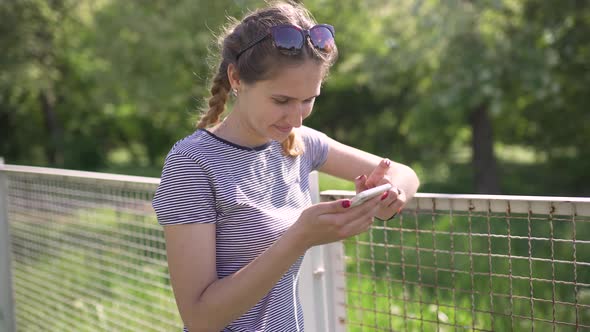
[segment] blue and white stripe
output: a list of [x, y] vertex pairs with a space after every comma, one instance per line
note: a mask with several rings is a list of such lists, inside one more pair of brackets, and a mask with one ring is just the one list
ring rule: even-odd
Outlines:
[[[301, 127], [297, 129], [305, 145], [305, 153], [297, 157], [283, 157], [281, 143], [273, 141], [255, 148], [242, 147], [224, 140], [205, 130], [199, 130], [175, 144], [166, 158], [160, 184], [154, 197], [153, 204], [160, 224], [164, 226], [192, 223], [214, 223], [216, 227], [216, 257], [218, 278], [223, 278], [239, 270], [267, 249], [297, 220], [303, 210], [311, 204], [309, 188], [309, 173], [322, 165], [327, 158], [328, 148], [327, 137], [323, 134], [308, 127]], [[303, 331], [303, 317], [297, 294], [297, 277], [302, 258], [301, 256], [290, 269], [259, 303], [237, 320], [231, 323], [224, 331]]]

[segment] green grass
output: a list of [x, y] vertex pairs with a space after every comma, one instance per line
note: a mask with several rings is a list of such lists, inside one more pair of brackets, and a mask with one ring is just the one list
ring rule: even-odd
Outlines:
[[161, 232], [154, 217], [104, 209], [81, 211], [70, 211], [46, 220], [28, 219], [24, 215], [19, 217], [20, 221], [12, 223], [16, 311], [19, 330], [68, 331], [160, 331], [179, 330], [181, 326], [169, 283], [163, 244]]
[[354, 183], [349, 181], [344, 180], [324, 173], [319, 173], [319, 185], [320, 191], [331, 190], [355, 190]]

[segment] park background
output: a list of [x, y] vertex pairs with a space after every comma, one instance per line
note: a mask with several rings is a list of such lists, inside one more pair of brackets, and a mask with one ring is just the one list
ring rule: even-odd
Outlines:
[[[590, 3], [586, 1], [495, 0], [471, 1], [369, 0], [308, 0], [304, 2], [319, 22], [334, 24], [340, 55], [306, 125], [316, 128], [345, 143], [411, 165], [419, 174], [424, 192], [581, 196], [590, 194]], [[262, 5], [262, 1], [231, 0], [123, 1], [93, 0], [25, 0], [0, 3], [0, 154], [8, 163], [153, 176], [159, 176], [164, 157], [174, 142], [194, 131], [198, 111], [208, 93], [209, 68], [217, 62], [207, 54], [228, 15], [240, 17], [246, 10]], [[350, 184], [323, 180], [331, 189], [350, 188]]]
[[[470, 193], [557, 196], [590, 196], [590, 2], [583, 0], [446, 0], [304, 0], [318, 22], [334, 24], [340, 55], [306, 124], [342, 142], [408, 164], [418, 172], [424, 193]], [[165, 0], [141, 1], [91, 0], [21, 0], [0, 2], [0, 154], [6, 163], [159, 177], [165, 156], [174, 142], [194, 131], [199, 109], [206, 98], [210, 69], [218, 63], [208, 53], [227, 16], [238, 16], [264, 2], [251, 0]], [[11, 222], [16, 286], [16, 310], [20, 329], [62, 330], [76, 326], [82, 330], [144, 329], [151, 324], [157, 331], [166, 319], [179, 323], [169, 286], [161, 231], [152, 212], [137, 215], [107, 206], [88, 211], [75, 205], [83, 199], [63, 189], [58, 214], [39, 213], [50, 222], [36, 222], [33, 211], [15, 211], [10, 214], [20, 220]], [[349, 271], [386, 278], [404, 278], [471, 291], [522, 294], [532, 294], [533, 271], [546, 278], [551, 269], [553, 279], [590, 284], [590, 268], [513, 261], [509, 259], [494, 261], [494, 269], [503, 276], [514, 273], [528, 277], [528, 283], [501, 278], [488, 286], [486, 277], [473, 279], [473, 270], [491, 274], [492, 264], [485, 256], [470, 256], [474, 252], [555, 258], [590, 263], [590, 251], [576, 242], [590, 239], [587, 223], [578, 222], [577, 234], [574, 223], [543, 216], [531, 226], [531, 216], [512, 216], [513, 226], [494, 225], [498, 237], [486, 240], [453, 238], [453, 221], [456, 232], [486, 234], [486, 222], [455, 217], [422, 215], [400, 219], [400, 229], [430, 229], [440, 237], [407, 234], [385, 227], [345, 243], [347, 256], [370, 257], [372, 262], [346, 266]], [[534, 321], [515, 317], [533, 317], [532, 303], [498, 299], [490, 305], [487, 296], [451, 295], [419, 285], [407, 287], [370, 279], [347, 279], [347, 288], [368, 294], [405, 293], [408, 299], [437, 298], [435, 312], [422, 303], [409, 303], [403, 314], [421, 319], [408, 322], [386, 315], [348, 311], [350, 321], [409, 330], [425, 329], [422, 318], [440, 322], [441, 312], [448, 316], [446, 324], [492, 330], [535, 329]], [[590, 292], [569, 285], [559, 286], [545, 282], [535, 285], [535, 294], [548, 294], [563, 301], [565, 305], [535, 304], [535, 318], [590, 325]], [[423, 266], [471, 268], [471, 272], [459, 277], [432, 273], [427, 268], [402, 269], [421, 262]], [[385, 313], [394, 312], [383, 299], [367, 295], [352, 300]], [[320, 189], [352, 189], [351, 183], [321, 175]], [[358, 248], [357, 240], [379, 243], [389, 237], [390, 248], [377, 250]], [[427, 255], [431, 248], [450, 248], [469, 256]], [[564, 239], [559, 246], [547, 241], [531, 245], [530, 236], [545, 237]], [[134, 279], [114, 273], [122, 264], [139, 273]], [[47, 287], [62, 295], [58, 301], [42, 292]], [[130, 245], [144, 241], [149, 233], [149, 248]], [[121, 251], [133, 257], [132, 264], [119, 256]], [[115, 317], [135, 317], [140, 322], [124, 321]], [[510, 234], [530, 239], [514, 239], [510, 249]], [[45, 312], [56, 320], [42, 321]], [[23, 189], [36, 184], [23, 180]], [[71, 210], [64, 211], [65, 202], [72, 204]], [[401, 256], [402, 268], [393, 265]], [[561, 330], [575, 330], [569, 324]], [[14, 177], [15, 188], [22, 184]], [[375, 269], [375, 260], [384, 264]]]

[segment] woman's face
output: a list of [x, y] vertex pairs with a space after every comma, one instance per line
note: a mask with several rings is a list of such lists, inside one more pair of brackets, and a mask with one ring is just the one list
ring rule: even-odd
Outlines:
[[240, 83], [239, 94], [234, 110], [238, 113], [247, 132], [252, 144], [262, 144], [272, 140], [281, 142], [285, 140], [293, 129], [301, 126], [303, 120], [311, 114], [315, 99], [320, 93], [321, 85], [324, 74], [324, 68], [313, 61], [307, 61], [300, 65], [285, 68], [278, 72], [273, 78], [251, 84]]

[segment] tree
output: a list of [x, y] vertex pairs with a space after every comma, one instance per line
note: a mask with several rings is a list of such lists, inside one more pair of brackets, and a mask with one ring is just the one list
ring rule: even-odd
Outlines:
[[95, 91], [97, 102], [113, 118], [120, 136], [126, 146], [136, 145], [147, 156], [147, 165], [161, 164], [161, 159], [168, 151], [172, 142], [182, 137], [194, 127], [197, 108], [201, 106], [201, 101], [208, 93], [207, 79], [210, 67], [216, 59], [208, 60], [208, 50], [215, 41], [213, 36], [226, 21], [226, 15], [239, 14], [251, 1], [240, 2], [227, 0], [219, 1], [192, 1], [184, 0], [171, 5], [168, 1], [153, 1], [149, 3], [124, 2], [116, 1], [102, 8], [94, 15], [94, 32], [86, 42], [93, 47], [93, 53], [99, 57], [107, 69], [99, 73], [99, 78], [102, 83]]
[[[51, 163], [60, 165], [63, 161], [63, 130], [55, 108], [59, 97], [55, 88], [62, 76], [60, 26], [56, 23], [66, 20], [72, 9], [72, 5], [68, 0], [47, 2], [35, 0], [11, 1], [0, 3], [0, 30], [3, 36], [0, 40], [3, 51], [0, 64], [3, 74], [0, 80], [0, 89], [2, 104], [0, 111], [5, 121], [2, 132], [19, 137], [19, 131], [15, 128], [23, 117], [30, 121], [36, 119], [43, 121], [49, 139], [40, 141], [28, 139], [32, 133], [28, 133], [27, 137], [21, 136], [24, 142], [32, 143], [45, 141], [44, 147], [46, 157]], [[18, 153], [6, 145], [3, 150], [8, 152], [9, 156]], [[31, 147], [20, 146], [15, 148], [27, 150]], [[45, 136], [37, 130], [35, 134], [39, 136]]]

